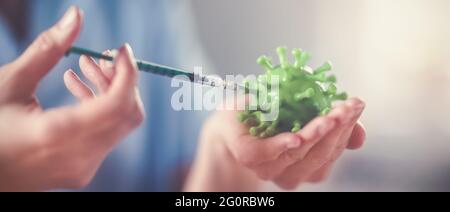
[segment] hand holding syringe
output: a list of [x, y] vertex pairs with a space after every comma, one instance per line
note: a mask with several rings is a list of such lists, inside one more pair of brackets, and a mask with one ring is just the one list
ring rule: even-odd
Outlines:
[[[139, 70], [145, 72], [173, 78], [177, 76], [187, 76], [190, 82], [197, 83], [203, 85], [215, 87], [222, 87], [225, 89], [237, 91], [237, 90], [242, 89], [242, 91], [245, 91], [245, 87], [237, 82], [223, 80], [217, 77], [202, 75], [195, 73], [188, 72], [178, 69], [141, 60], [137, 60], [136, 62]], [[84, 55], [92, 57], [97, 59], [101, 59], [109, 61], [113, 61], [115, 57], [104, 55], [104, 54], [87, 49], [77, 47], [73, 47], [69, 49], [66, 55], [75, 54]]]

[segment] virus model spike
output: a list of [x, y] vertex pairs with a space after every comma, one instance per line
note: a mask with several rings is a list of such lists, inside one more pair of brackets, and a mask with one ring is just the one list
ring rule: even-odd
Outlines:
[[[268, 57], [263, 56], [258, 59], [258, 63], [266, 70], [266, 74], [260, 76], [258, 82], [246, 82], [246, 86], [251, 86], [259, 91], [273, 87], [270, 80], [274, 75], [280, 79], [278, 93], [270, 92], [258, 92], [258, 98], [263, 97], [260, 95], [271, 95], [269, 99], [277, 100], [279, 104], [270, 104], [272, 105], [269, 111], [260, 109], [252, 110], [247, 110], [239, 114], [239, 120], [249, 127], [250, 134], [260, 137], [270, 137], [283, 132], [297, 132], [315, 117], [328, 114], [331, 110], [332, 104], [334, 101], [347, 99], [347, 94], [337, 92], [335, 75], [326, 75], [332, 68], [331, 62], [327, 62], [318, 68], [314, 70], [306, 65], [310, 57], [309, 54], [299, 49], [293, 49], [292, 54], [295, 60], [293, 66], [289, 61], [287, 55], [287, 48], [281, 47], [276, 50], [280, 60], [280, 65], [274, 66]], [[264, 114], [272, 112], [275, 106], [279, 107], [277, 115], [274, 120], [267, 121], [262, 118]]]

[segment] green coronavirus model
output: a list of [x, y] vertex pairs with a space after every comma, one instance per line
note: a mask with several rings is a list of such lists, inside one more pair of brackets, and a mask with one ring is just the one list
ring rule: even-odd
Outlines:
[[[327, 62], [319, 68], [313, 70], [306, 65], [310, 57], [308, 53], [304, 52], [299, 49], [294, 49], [292, 53], [295, 60], [293, 64], [289, 62], [286, 47], [280, 47], [277, 50], [281, 64], [275, 66], [267, 56], [263, 56], [258, 59], [258, 63], [266, 70], [266, 74], [259, 76], [257, 80], [250, 81], [246, 81], [247, 88], [252, 88], [257, 91], [257, 97], [261, 99], [262, 95], [272, 102], [277, 101], [277, 104], [270, 105], [269, 109], [264, 109], [257, 107], [252, 110], [247, 106], [246, 111], [239, 113], [239, 120], [250, 128], [250, 134], [261, 138], [270, 137], [283, 132], [297, 132], [313, 119], [318, 116], [328, 114], [331, 110], [334, 101], [347, 99], [347, 93], [338, 93], [335, 85], [336, 81], [336, 76], [327, 74], [332, 68], [331, 63]], [[268, 121], [262, 117], [272, 112], [274, 105], [278, 107], [278, 112], [275, 118]], [[278, 92], [271, 92], [273, 79], [275, 75], [279, 82], [277, 84]]]

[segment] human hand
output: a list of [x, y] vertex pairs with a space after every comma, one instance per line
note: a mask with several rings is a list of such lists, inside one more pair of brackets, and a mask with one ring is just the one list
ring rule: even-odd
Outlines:
[[[234, 175], [232, 180], [225, 180], [208, 184], [211, 186], [226, 183], [220, 188], [229, 191], [238, 190], [256, 180], [250, 180], [255, 176], [259, 179], [273, 182], [282, 188], [291, 190], [297, 188], [302, 182], [320, 182], [327, 177], [336, 160], [341, 156], [345, 149], [357, 149], [361, 147], [365, 139], [365, 131], [363, 127], [358, 121], [366, 105], [360, 100], [355, 98], [349, 100], [334, 108], [328, 115], [316, 118], [297, 133], [284, 133], [270, 138], [262, 139], [252, 136], [248, 132], [248, 128], [237, 121], [237, 111], [221, 111], [212, 116], [205, 126], [201, 146], [204, 150], [200, 154], [193, 172], [206, 172], [209, 167], [220, 167], [228, 170], [213, 169], [221, 174], [214, 175], [216, 179], [227, 175], [230, 170], [246, 172], [236, 167], [245, 167], [253, 176]], [[210, 188], [201, 187], [191, 176], [189, 190], [197, 190], [196, 186], [207, 192]], [[213, 161], [217, 164], [201, 165], [201, 161]], [[239, 180], [247, 182], [239, 184]], [[250, 187], [243, 190], [255, 189]], [[207, 182], [206, 178], [201, 182]]]
[[86, 186], [92, 179], [101, 163], [117, 143], [135, 128], [140, 125], [144, 118], [143, 106], [135, 85], [138, 77], [133, 54], [128, 45], [123, 46], [119, 51], [114, 64], [103, 62], [100, 67], [91, 59], [84, 56], [80, 58], [80, 65], [84, 74], [98, 89], [97, 95], [71, 70], [65, 73], [64, 80], [66, 85], [73, 95], [82, 100], [78, 105], [53, 109], [47, 111], [43, 111], [35, 94], [38, 83], [59, 60], [76, 39], [80, 31], [82, 23], [82, 16], [78, 8], [71, 7], [60, 22], [40, 35], [38, 39], [16, 60], [0, 68], [0, 190], [19, 190], [36, 191], [57, 188], [80, 188]]

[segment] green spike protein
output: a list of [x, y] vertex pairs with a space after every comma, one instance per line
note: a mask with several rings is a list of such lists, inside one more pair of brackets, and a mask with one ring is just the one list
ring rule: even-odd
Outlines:
[[281, 65], [274, 66], [270, 58], [263, 56], [258, 59], [258, 63], [267, 71], [265, 75], [259, 76], [257, 82], [246, 82], [246, 87], [258, 88], [258, 95], [261, 95], [261, 86], [267, 86], [266, 90], [270, 88], [271, 76], [277, 76], [279, 80], [279, 92], [274, 96], [267, 97], [279, 101], [279, 110], [278, 115], [274, 121], [263, 121], [262, 116], [269, 111], [260, 109], [251, 110], [247, 107], [246, 111], [239, 113], [239, 120], [243, 123], [250, 127], [250, 134], [261, 138], [270, 137], [283, 132], [297, 132], [313, 119], [318, 116], [328, 114], [331, 110], [334, 101], [347, 99], [347, 93], [337, 93], [337, 89], [335, 85], [337, 78], [333, 75], [326, 75], [332, 68], [331, 63], [327, 62], [319, 68], [313, 70], [306, 65], [310, 57], [308, 53], [304, 52], [299, 49], [294, 49], [292, 53], [295, 59], [295, 64], [288, 63], [287, 48], [281, 47], [277, 49]]

